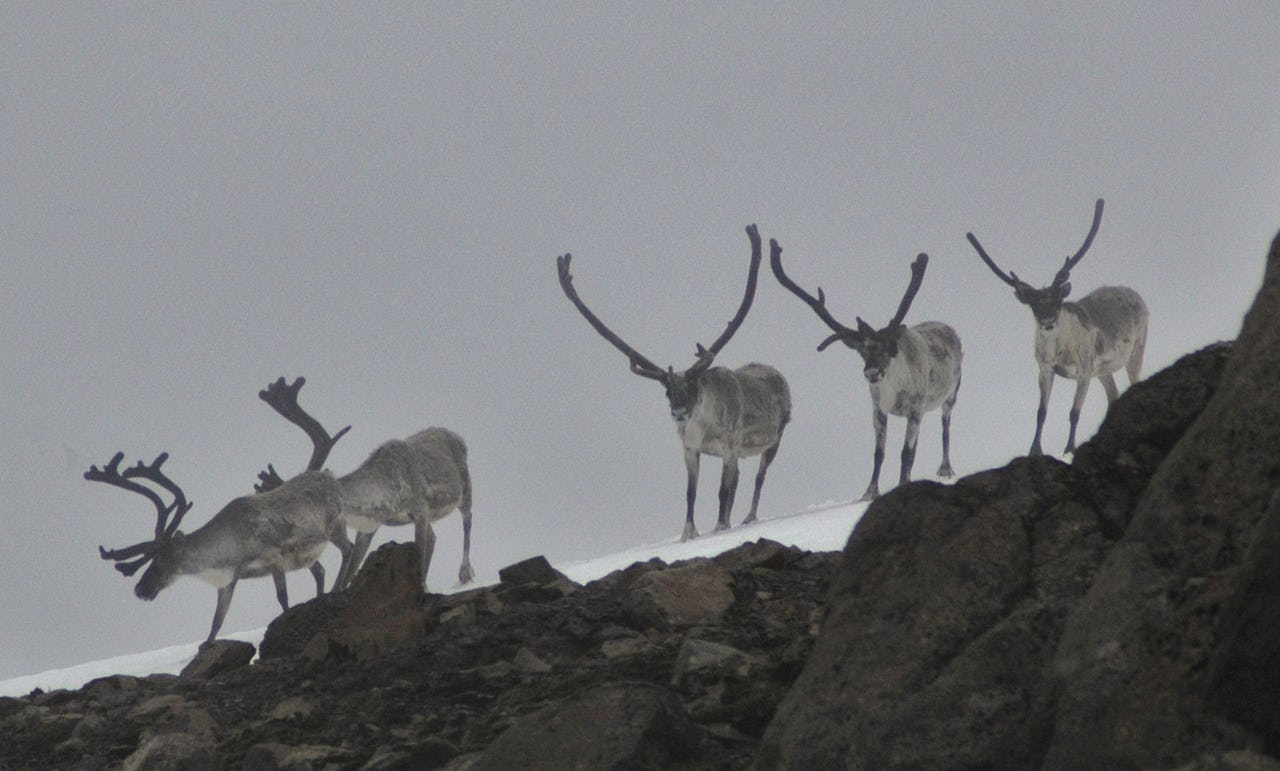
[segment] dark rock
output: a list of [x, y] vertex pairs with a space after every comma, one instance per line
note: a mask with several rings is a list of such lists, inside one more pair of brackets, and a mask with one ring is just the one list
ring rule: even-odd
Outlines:
[[255, 745], [244, 755], [243, 766], [244, 771], [300, 771], [338, 767], [343, 763], [352, 761], [352, 754], [348, 751], [338, 747], [319, 745], [290, 745], [274, 742]]
[[1219, 343], [1183, 357], [1169, 367], [1135, 384], [1109, 408], [1106, 419], [1094, 436], [1079, 447], [1073, 458], [1073, 465], [1088, 476], [1093, 505], [1100, 511], [1100, 523], [1109, 537], [1118, 538], [1128, 525], [1137, 500], [1158, 466], [1206, 406], [1214, 392], [1233, 349], [1232, 343]]
[[734, 595], [730, 586], [730, 572], [709, 560], [693, 560], [666, 570], [645, 572], [630, 583], [625, 602], [633, 624], [639, 627], [679, 628], [714, 622], [721, 618], [734, 602]]
[[513, 585], [550, 583], [559, 580], [568, 580], [564, 574], [553, 568], [544, 556], [539, 555], [514, 564], [499, 570], [499, 577], [503, 584]]
[[1096, 511], [1080, 504], [1085, 478], [1074, 469], [1051, 458], [1018, 459], [1004, 469], [968, 477], [949, 487], [923, 481], [898, 488], [873, 503], [851, 536], [832, 587], [827, 618], [811, 658], [768, 729], [759, 762], [761, 768], [880, 768], [1033, 767], [1052, 727], [1051, 679], [1046, 669], [1068, 610], [1086, 589], [1106, 545], [1096, 527]]
[[123, 762], [122, 771], [218, 771], [222, 766], [216, 759], [214, 742], [206, 737], [180, 733], [165, 733], [154, 736], [147, 740]]
[[[416, 648], [426, 639], [426, 625], [422, 610], [425, 597], [419, 553], [413, 544], [387, 543], [371, 554], [346, 591], [322, 596], [288, 610], [270, 624], [261, 645], [260, 655], [264, 659], [300, 654], [306, 649], [311, 659], [344, 656], [361, 660], [373, 659], [395, 651]], [[321, 644], [313, 642], [320, 633], [324, 636]]]
[[598, 687], [522, 719], [501, 735], [468, 767], [472, 771], [507, 771], [511, 769], [558, 771], [574, 768], [607, 771], [613, 769], [665, 768], [691, 758], [699, 743], [699, 730], [688, 718], [679, 699], [669, 691], [646, 683], [610, 683]]
[[214, 640], [201, 645], [196, 656], [181, 670], [180, 677], [195, 679], [207, 679], [221, 674], [248, 666], [256, 653], [256, 647], [250, 643], [232, 640]]

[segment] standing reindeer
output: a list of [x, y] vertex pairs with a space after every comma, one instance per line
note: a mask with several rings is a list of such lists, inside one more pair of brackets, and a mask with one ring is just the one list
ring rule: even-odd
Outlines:
[[1070, 272], [1088, 250], [1099, 228], [1104, 204], [1103, 199], [1098, 199], [1091, 228], [1083, 244], [1074, 256], [1068, 257], [1049, 286], [1037, 290], [1020, 280], [1015, 272], [1004, 273], [989, 256], [971, 232], [967, 238], [980, 257], [997, 277], [1013, 288], [1017, 299], [1031, 308], [1036, 322], [1034, 351], [1039, 371], [1039, 406], [1030, 455], [1042, 455], [1041, 436], [1055, 375], [1077, 381], [1074, 402], [1069, 414], [1070, 430], [1065, 452], [1074, 453], [1078, 418], [1092, 378], [1097, 378], [1104, 387], [1109, 404], [1119, 396], [1113, 373], [1122, 367], [1126, 369], [1130, 385], [1139, 380], [1148, 328], [1148, 310], [1140, 295], [1128, 287], [1104, 285], [1075, 302], [1064, 301], [1071, 289]]
[[581, 301], [572, 283], [569, 253], [557, 259], [560, 284], [569, 300], [600, 335], [627, 357], [633, 373], [662, 383], [683, 445], [687, 472], [686, 517], [682, 541], [699, 536], [693, 520], [701, 453], [721, 457], [723, 464], [716, 531], [727, 529], [738, 482], [738, 459], [760, 454], [751, 507], [743, 524], [755, 521], [765, 475], [777, 452], [783, 431], [790, 418], [791, 404], [788, 383], [775, 368], [754, 362], [734, 370], [712, 365], [716, 356], [741, 325], [753, 301], [762, 254], [758, 230], [754, 224], [746, 228], [752, 250], [747, 286], [739, 309], [722, 334], [707, 349], [697, 343], [695, 364], [680, 373], [669, 366], [665, 371], [646, 359], [605, 326]]
[[392, 440], [375, 449], [360, 467], [339, 479], [342, 515], [347, 525], [357, 531], [354, 548], [335, 582], [335, 591], [349, 586], [367, 551], [375, 533], [380, 526], [414, 523], [416, 545], [421, 556], [422, 575], [425, 581], [436, 541], [431, 523], [446, 516], [456, 508], [461, 512], [463, 530], [463, 556], [458, 580], [465, 585], [475, 577], [469, 558], [472, 515], [472, 490], [467, 461], [467, 449], [461, 437], [444, 428], [428, 428], [404, 440]]
[[903, 326], [902, 322], [922, 282], [928, 261], [927, 254], [920, 253], [911, 268], [912, 278], [895, 314], [886, 327], [876, 330], [860, 318], [856, 318], [857, 330], [846, 327], [835, 319], [826, 308], [824, 292], [819, 287], [816, 299], [796, 284], [784, 272], [781, 261], [781, 246], [771, 240], [771, 266], [775, 276], [782, 285], [806, 303], [834, 331], [817, 347], [820, 352], [839, 340], [860, 354], [864, 362], [864, 373], [871, 395], [876, 442], [872, 478], [861, 500], [868, 501], [879, 496], [878, 480], [885, 452], [888, 414], [907, 417], [907, 424], [901, 459], [899, 484], [908, 483], [915, 456], [920, 421], [923, 415], [941, 406], [943, 460], [937, 474], [945, 479], [953, 476], [949, 455], [950, 421], [961, 379], [962, 344], [954, 330], [944, 323], [929, 321], [910, 327]]
[[[118, 550], [99, 549], [101, 558], [115, 561], [117, 570], [128, 577], [150, 563], [135, 588], [136, 597], [150, 601], [182, 575], [193, 575], [217, 587], [217, 603], [207, 642], [216, 639], [239, 579], [272, 575], [281, 608], [288, 609], [285, 573], [308, 567], [317, 583], [317, 594], [323, 593], [324, 569], [317, 560], [326, 543], [333, 543], [343, 555], [344, 565], [352, 549], [341, 516], [339, 489], [332, 476], [320, 470], [334, 443], [350, 428], [345, 428], [332, 437], [297, 404], [297, 395], [305, 380], [299, 377], [291, 387], [281, 378], [258, 395], [276, 411], [305, 430], [313, 442], [313, 455], [306, 471], [284, 483], [271, 467], [260, 475], [259, 493], [232, 500], [204, 525], [187, 535], [177, 528], [192, 506], [180, 487], [161, 471], [168, 453], [161, 453], [149, 466], [142, 462], [120, 471], [123, 452], [117, 453], [103, 470], [93, 465], [84, 475], [87, 480], [106, 483], [144, 496], [156, 507], [157, 519], [153, 539]], [[168, 493], [173, 499], [167, 504], [160, 493]]]

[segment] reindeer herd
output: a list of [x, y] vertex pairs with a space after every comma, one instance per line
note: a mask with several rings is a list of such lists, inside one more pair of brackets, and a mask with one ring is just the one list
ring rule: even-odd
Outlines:
[[[217, 602], [208, 641], [216, 639], [239, 579], [271, 575], [281, 608], [288, 609], [285, 573], [305, 568], [313, 574], [318, 595], [324, 592], [324, 569], [318, 558], [328, 543], [340, 550], [341, 564], [331, 590], [348, 588], [378, 528], [412, 523], [424, 580], [434, 551], [433, 523], [458, 509], [463, 525], [463, 553], [458, 578], [464, 585], [475, 577], [469, 560], [472, 495], [465, 442], [454, 432], [436, 427], [378, 446], [356, 470], [338, 477], [323, 468], [331, 448], [351, 427], [332, 435], [297, 403], [303, 377], [290, 384], [280, 378], [258, 394], [262, 400], [308, 435], [314, 449], [305, 471], [285, 481], [269, 463], [253, 493], [231, 501], [202, 526], [187, 535], [177, 528], [193, 504], [162, 469], [167, 453], [121, 470], [122, 451], [101, 469], [94, 465], [83, 476], [147, 497], [157, 512], [153, 539], [120, 549], [98, 551], [127, 577], [146, 567], [134, 594], [148, 601], [182, 575], [199, 577], [217, 588]], [[620, 338], [585, 305], [574, 286], [569, 253], [557, 258], [558, 281], [567, 298], [596, 332], [627, 358], [632, 373], [662, 383], [684, 451], [687, 472], [686, 515], [682, 540], [698, 537], [694, 513], [701, 454], [722, 458], [717, 531], [729, 528], [741, 459], [760, 455], [750, 509], [742, 524], [755, 521], [763, 482], [791, 416], [791, 398], [786, 378], [769, 364], [751, 363], [732, 370], [713, 363], [744, 321], [755, 297], [763, 246], [755, 224], [746, 228], [751, 254], [743, 299], [727, 327], [708, 348], [697, 343], [693, 364], [681, 371], [656, 365]], [[821, 352], [837, 341], [859, 353], [871, 398], [875, 445], [871, 478], [861, 500], [877, 498], [889, 414], [907, 419], [898, 484], [909, 483], [922, 416], [940, 408], [943, 457], [937, 476], [951, 478], [950, 421], [961, 380], [962, 342], [953, 328], [939, 320], [903, 325], [929, 264], [924, 252], [911, 264], [911, 277], [893, 318], [879, 330], [855, 316], [856, 327], [845, 326], [828, 311], [822, 289], [810, 295], [784, 272], [778, 241], [770, 240], [770, 267], [778, 283], [806, 304], [832, 332], [817, 347]], [[1110, 402], [1119, 396], [1113, 374], [1123, 366], [1132, 385], [1140, 376], [1149, 315], [1141, 296], [1127, 287], [1105, 286], [1069, 303], [1070, 272], [1087, 252], [1100, 226], [1104, 200], [1098, 199], [1089, 235], [1046, 287], [1036, 289], [998, 267], [971, 232], [966, 237], [982, 261], [1031, 309], [1035, 320], [1034, 356], [1038, 367], [1040, 398], [1030, 455], [1041, 454], [1041, 435], [1055, 376], [1076, 381], [1066, 452], [1074, 452], [1078, 416], [1092, 379], [1099, 379]]]

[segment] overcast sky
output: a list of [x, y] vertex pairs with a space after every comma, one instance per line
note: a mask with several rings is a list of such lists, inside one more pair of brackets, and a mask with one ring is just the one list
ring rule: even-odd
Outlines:
[[[308, 441], [255, 396], [276, 376], [307, 376], [302, 403], [332, 430], [351, 423], [328, 467], [348, 472], [380, 442], [435, 424], [457, 429], [469, 443], [476, 504], [473, 561], [482, 576], [529, 555], [574, 560], [679, 535], [683, 521], [684, 463], [660, 385], [636, 376], [562, 297], [554, 258], [570, 251], [580, 295], [615, 331], [654, 362], [685, 368], [735, 312], [746, 276], [749, 222], [783, 245], [789, 274], [811, 290], [822, 285], [834, 314], [883, 326], [893, 314], [918, 251], [933, 258], [907, 322], [946, 320], [964, 340], [964, 382], [954, 414], [952, 460], [961, 474], [1007, 463], [1030, 445], [1037, 396], [1030, 313], [983, 266], [963, 238], [972, 229], [1002, 267], [1041, 285], [1083, 241], [1097, 197], [1108, 202], [1096, 242], [1072, 275], [1076, 297], [1103, 283], [1135, 287], [1152, 311], [1146, 374], [1209, 342], [1234, 336], [1260, 282], [1265, 251], [1280, 222], [1275, 9], [1271, 3], [887, 4], [778, 5], [420, 4], [6, 4], [0, 12], [0, 285], [3, 557], [0, 561], [0, 678], [205, 636], [215, 591], [187, 578], [146, 604], [96, 551], [147, 538], [154, 514], [144, 500], [81, 477], [122, 449], [130, 462], [170, 452], [167, 469], [195, 502], [188, 530], [246, 491], [267, 461], [290, 473], [306, 464]], [[858, 496], [870, 479], [870, 403], [857, 356], [840, 346], [816, 353], [827, 329], [764, 270], [753, 310], [719, 363], [770, 362], [790, 379], [795, 411], [762, 496], [762, 517]], [[270, 580], [242, 582], [224, 630], [260, 627], [276, 613]], [[460, 524], [443, 520], [429, 589], [456, 581]], [[1071, 386], [1059, 380], [1046, 429], [1046, 448], [1065, 445]], [[697, 524], [713, 527], [720, 462], [704, 460]], [[937, 414], [923, 423], [916, 472], [927, 477], [941, 460]], [[892, 418], [884, 480], [896, 480], [903, 421]], [[1091, 436], [1106, 408], [1095, 383], [1080, 428]], [[734, 521], [744, 516], [756, 463], [748, 461]], [[309, 575], [290, 579], [296, 601], [312, 596]]]

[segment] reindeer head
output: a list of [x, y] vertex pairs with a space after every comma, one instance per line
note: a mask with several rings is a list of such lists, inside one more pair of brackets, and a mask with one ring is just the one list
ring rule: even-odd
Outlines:
[[[152, 600], [177, 578], [176, 564], [178, 551], [183, 535], [178, 526], [193, 504], [187, 500], [181, 488], [162, 472], [161, 467], [168, 458], [167, 453], [161, 453], [149, 466], [140, 461], [136, 465], [121, 472], [118, 467], [124, 456], [123, 452], [117, 452], [103, 470], [94, 465], [83, 475], [86, 480], [102, 482], [142, 495], [152, 502], [157, 512], [157, 519], [153, 539], [116, 550], [99, 549], [102, 559], [116, 561], [115, 568], [125, 576], [131, 576], [144, 566], [150, 564], [135, 588], [135, 595], [144, 600]], [[161, 491], [172, 495], [172, 501], [167, 504], [161, 496]]]
[[902, 322], [922, 282], [928, 262], [928, 254], [920, 253], [911, 267], [912, 276], [896, 313], [887, 326], [877, 330], [860, 318], [856, 317], [857, 329], [850, 328], [837, 321], [826, 308], [824, 292], [819, 287], [816, 299], [797, 285], [784, 273], [781, 261], [781, 248], [776, 241], [771, 241], [771, 268], [781, 284], [811, 307], [814, 311], [834, 332], [818, 345], [819, 352], [838, 340], [859, 353], [864, 361], [864, 375], [870, 384], [880, 383], [891, 362], [898, 354], [898, 345], [905, 327]]
[[581, 300], [573, 285], [570, 270], [571, 254], [566, 254], [556, 260], [560, 284], [565, 294], [593, 328], [612, 345], [628, 357], [631, 371], [640, 376], [663, 383], [673, 419], [679, 422], [687, 419], [697, 398], [700, 378], [713, 364], [716, 356], [736, 332], [744, 320], [753, 300], [757, 282], [758, 270], [762, 257], [760, 240], [756, 226], [752, 224], [746, 228], [752, 250], [748, 279], [743, 299], [736, 313], [720, 336], [708, 348], [696, 343], [695, 361], [689, 368], [678, 372], [669, 365], [665, 370], [657, 366], [626, 343], [599, 320]]
[[1068, 257], [1050, 285], [1037, 289], [1023, 281], [1012, 271], [1006, 274], [992, 260], [972, 233], [967, 233], [967, 238], [980, 257], [997, 277], [1014, 288], [1015, 296], [1019, 301], [1030, 307], [1039, 327], [1046, 331], [1052, 331], [1056, 326], [1061, 306], [1071, 289], [1069, 279], [1071, 270], [1082, 258], [1089, 248], [1099, 228], [1104, 204], [1103, 199], [1097, 199], [1091, 228], [1083, 244], [1074, 256]]

